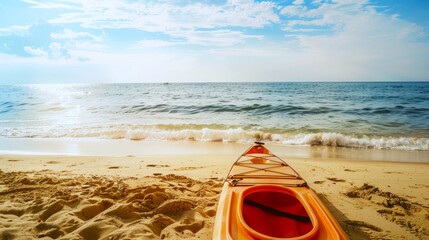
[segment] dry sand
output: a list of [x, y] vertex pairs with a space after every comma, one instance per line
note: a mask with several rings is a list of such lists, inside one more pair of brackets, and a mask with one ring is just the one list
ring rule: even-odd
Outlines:
[[[234, 160], [249, 146], [239, 145], [225, 152], [212, 151], [206, 154], [194, 154], [138, 156], [68, 156], [0, 155], [0, 239], [30, 239], [34, 238], [51, 239], [211, 239], [211, 233], [222, 182]], [[326, 155], [315, 157], [310, 154], [303, 157], [287, 154], [278, 146], [268, 146], [297, 170], [308, 182], [336, 217], [351, 239], [429, 239], [429, 163], [411, 163], [368, 161], [355, 161], [341, 157], [332, 158]]]

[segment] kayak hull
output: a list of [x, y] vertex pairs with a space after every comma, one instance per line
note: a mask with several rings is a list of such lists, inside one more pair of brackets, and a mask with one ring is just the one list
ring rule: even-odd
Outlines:
[[[251, 179], [243, 179], [243, 171], [235, 172], [234, 167], [242, 167], [236, 162], [233, 166], [229, 174], [227, 180], [224, 184], [218, 204], [212, 239], [254, 239], [273, 240], [288, 239], [293, 240], [316, 239], [349, 239], [341, 227], [313, 190], [306, 185], [297, 173], [297, 179], [281, 179], [277, 176], [269, 175], [265, 179], [263, 174], [252, 171]], [[267, 154], [271, 154], [264, 146], [260, 155], [251, 148], [239, 158], [248, 157], [249, 150], [252, 157], [257, 157], [257, 161], [253, 161], [257, 166], [250, 165], [252, 169], [264, 166], [264, 172], [271, 172], [263, 165], [268, 161], [261, 161]], [[282, 168], [275, 168], [276, 173], [283, 168], [288, 167], [285, 171], [289, 172], [291, 167], [283, 165]], [[239, 181], [232, 181], [235, 176], [240, 176]], [[291, 182], [295, 184], [287, 184]]]

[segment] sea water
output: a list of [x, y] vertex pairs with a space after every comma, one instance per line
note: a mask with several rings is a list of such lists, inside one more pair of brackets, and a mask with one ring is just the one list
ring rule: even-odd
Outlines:
[[150, 83], [128, 84], [84, 84], [62, 85], [0, 85], [0, 137], [4, 139], [13, 138], [71, 138], [126, 139], [140, 141], [181, 141], [250, 143], [257, 140], [287, 145], [324, 146], [355, 148], [391, 149], [414, 151], [429, 151], [429, 82], [308, 82], [302, 83], [286, 82], [284, 83]]

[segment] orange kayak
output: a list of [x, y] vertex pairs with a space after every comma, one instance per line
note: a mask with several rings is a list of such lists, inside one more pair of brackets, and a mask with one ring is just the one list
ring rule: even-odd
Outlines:
[[341, 227], [313, 190], [308, 187], [306, 181], [300, 177], [296, 171], [285, 162], [272, 153], [260, 141], [251, 146], [233, 165], [225, 181], [218, 205], [213, 235], [213, 239], [259, 239], [268, 240], [291, 239], [295, 240], [314, 239], [349, 239]]

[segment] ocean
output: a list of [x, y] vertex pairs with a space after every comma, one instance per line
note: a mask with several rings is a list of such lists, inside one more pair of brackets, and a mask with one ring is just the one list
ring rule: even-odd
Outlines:
[[282, 145], [325, 146], [352, 148], [392, 149], [410, 151], [429, 151], [429, 82], [355, 82], [351, 83], [339, 82], [307, 82], [303, 83], [287, 82], [285, 83], [170, 83], [102, 84], [41, 85], [0, 85], [0, 137], [4, 139], [13, 138], [71, 138], [126, 139], [138, 141], [181, 141], [249, 143], [255, 141], [271, 142]]

